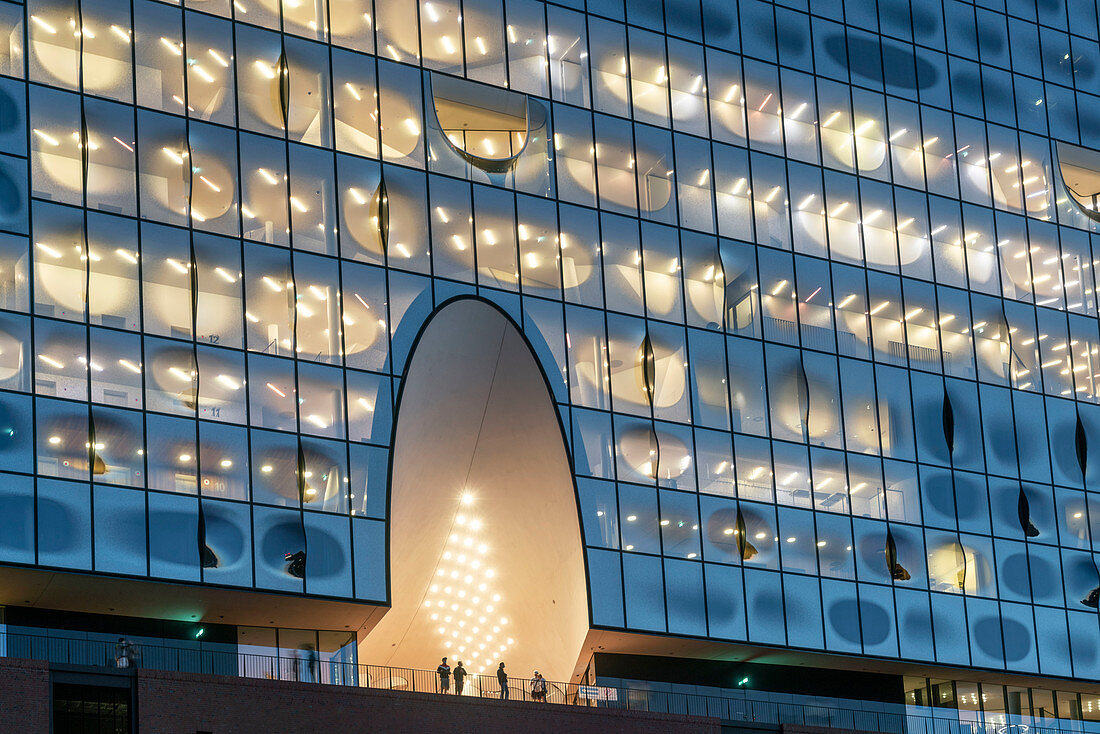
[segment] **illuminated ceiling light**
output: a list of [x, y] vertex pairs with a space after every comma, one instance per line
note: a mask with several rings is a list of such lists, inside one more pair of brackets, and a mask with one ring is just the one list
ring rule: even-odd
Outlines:
[[60, 436], [55, 435], [48, 438], [48, 442], [52, 445], [56, 445], [60, 444], [62, 440]]
[[902, 136], [907, 133], [907, 128], [902, 128], [892, 134], [889, 138], [889, 142], [893, 142]]
[[781, 279], [776, 285], [771, 292], [771, 296], [777, 296], [784, 288], [789, 282], [785, 279]]
[[419, 135], [420, 130], [418, 125], [416, 121], [412, 118], [406, 118], [404, 121], [404, 125], [412, 135]]
[[258, 168], [257, 171], [269, 184], [274, 185], [278, 184], [278, 180], [271, 172], [264, 168]]
[[54, 248], [44, 243], [36, 242], [36, 247], [52, 257], [56, 259], [61, 259], [63, 256], [61, 252]]
[[38, 16], [32, 14], [30, 17], [31, 21], [38, 27], [50, 34], [56, 34], [57, 32], [56, 28], [52, 25]]
[[208, 53], [218, 64], [224, 68], [228, 68], [229, 64], [227, 60], [218, 52], [212, 48], [208, 48]]
[[51, 135], [39, 129], [33, 129], [34, 134], [50, 145], [55, 147], [60, 145], [59, 140]]
[[838, 111], [834, 111], [822, 124], [823, 127], [827, 127], [840, 118], [842, 112]]
[[223, 468], [229, 468], [233, 466], [233, 461], [227, 458], [220, 461], [220, 466]]
[[177, 367], [173, 366], [168, 368], [168, 372], [174, 376], [182, 381], [192, 381], [192, 375], [187, 374], [182, 370]]
[[182, 45], [172, 41], [162, 36], [160, 38], [160, 42], [175, 55], [182, 56]]
[[873, 316], [881, 311], [889, 305], [890, 301], [883, 301], [883, 302], [871, 309], [868, 313]]
[[64, 364], [46, 355], [39, 354], [39, 359], [56, 369], [64, 369]]
[[263, 61], [258, 58], [254, 63], [254, 67], [259, 71], [261, 75], [270, 80], [274, 80], [277, 76], [275, 71]]
[[241, 384], [236, 380], [230, 376], [225, 374], [219, 374], [215, 379], [229, 389], [234, 390], [238, 390], [241, 388]]
[[286, 393], [285, 393], [277, 387], [271, 383], [267, 381], [266, 385], [269, 389], [278, 395], [282, 398], [286, 398]]
[[270, 465], [264, 464], [266, 465], [261, 466], [261, 472], [265, 473], [269, 473], [273, 471], [273, 467]]
[[289, 199], [291, 204], [295, 209], [301, 213], [307, 213], [308, 209], [298, 198], [294, 196], [290, 196]]
[[99, 365], [93, 361], [89, 363], [83, 356], [79, 356], [78, 360], [82, 365], [90, 366], [92, 370], [99, 372], [103, 371], [103, 367]]
[[119, 359], [118, 364], [122, 366], [128, 370], [136, 374], [141, 374], [141, 370], [139, 366], [128, 360], [124, 359]]
[[190, 454], [181, 453], [178, 458], [181, 463], [185, 463], [190, 462], [192, 458]]
[[195, 64], [191, 67], [195, 72], [195, 73], [208, 83], [212, 83], [216, 81], [214, 77], [208, 72], [199, 65]]
[[856, 294], [852, 293], [847, 296], [838, 303], [837, 306], [839, 308], [843, 308], [850, 304], [854, 300], [856, 299]]
[[182, 274], [187, 274], [189, 271], [188, 267], [175, 260], [171, 258], [166, 258], [166, 263], [178, 272]]

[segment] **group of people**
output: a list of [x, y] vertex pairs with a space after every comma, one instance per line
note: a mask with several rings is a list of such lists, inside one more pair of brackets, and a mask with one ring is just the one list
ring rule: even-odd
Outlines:
[[[448, 662], [448, 657], [443, 657], [441, 663], [437, 668], [439, 693], [447, 694], [451, 693], [451, 679], [454, 678], [454, 694], [462, 695], [466, 678], [468, 674], [461, 661], [452, 669]], [[543, 702], [547, 701], [548, 685], [546, 679], [536, 670], [534, 676], [530, 681], [530, 692], [533, 700]], [[504, 662], [500, 662], [496, 673], [499, 686], [499, 697], [503, 700], [509, 699], [509, 681]]]

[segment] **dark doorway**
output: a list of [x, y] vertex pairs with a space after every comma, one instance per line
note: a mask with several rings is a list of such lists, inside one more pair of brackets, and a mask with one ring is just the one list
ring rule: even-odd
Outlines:
[[131, 692], [129, 687], [114, 687], [60, 683], [53, 683], [53, 734], [132, 734]]

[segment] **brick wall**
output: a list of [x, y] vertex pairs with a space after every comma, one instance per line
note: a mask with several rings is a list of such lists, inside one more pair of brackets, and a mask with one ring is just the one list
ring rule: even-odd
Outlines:
[[49, 674], [47, 663], [41, 661], [0, 658], [0, 734], [26, 734], [30, 732], [48, 732], [50, 699]]
[[720, 734], [718, 720], [647, 713], [464, 697], [450, 697], [394, 691], [142, 670], [137, 673], [139, 731], [161, 734], [193, 734], [200, 732], [223, 734], [306, 732], [333, 734], [380, 732], [386, 734], [438, 732], [448, 734], [509, 732], [560, 734]]

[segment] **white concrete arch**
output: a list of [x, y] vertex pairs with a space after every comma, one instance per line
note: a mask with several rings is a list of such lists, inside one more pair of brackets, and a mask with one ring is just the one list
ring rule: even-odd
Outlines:
[[587, 588], [575, 490], [566, 447], [550, 392], [534, 355], [515, 325], [493, 306], [479, 300], [461, 299], [446, 305], [427, 322], [411, 357], [398, 409], [391, 479], [389, 554], [392, 607], [360, 644], [360, 660], [369, 664], [433, 669], [446, 654], [452, 666], [461, 659], [470, 673], [492, 675], [502, 659], [512, 679], [529, 679], [537, 668], [549, 680], [570, 680], [589, 627]]

